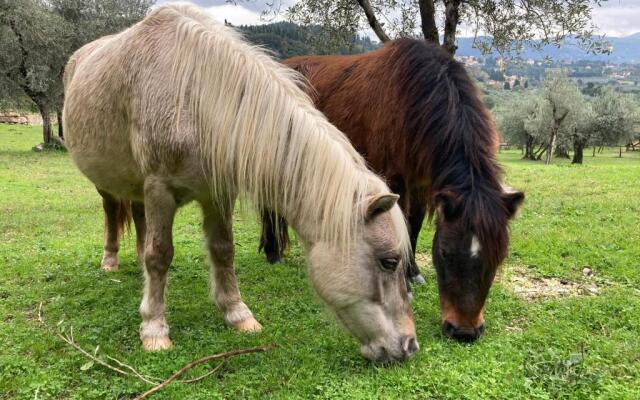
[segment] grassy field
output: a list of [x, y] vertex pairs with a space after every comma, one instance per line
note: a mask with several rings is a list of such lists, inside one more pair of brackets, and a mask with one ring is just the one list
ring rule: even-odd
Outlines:
[[[370, 364], [360, 356], [356, 342], [336, 322], [312, 294], [299, 246], [295, 246], [284, 265], [269, 266], [257, 252], [258, 227], [250, 213], [236, 215], [237, 273], [244, 299], [265, 328], [261, 334], [241, 335], [227, 328], [207, 297], [207, 271], [198, 210], [192, 205], [178, 212], [174, 236], [176, 252], [170, 275], [167, 312], [175, 347], [167, 352], [152, 355], [142, 352], [138, 336], [142, 276], [135, 257], [135, 240], [129, 236], [122, 245], [120, 271], [107, 275], [99, 269], [103, 227], [100, 197], [63, 152], [34, 153], [29, 149], [41, 139], [39, 129], [0, 125], [0, 399], [129, 399], [151, 387], [139, 380], [120, 376], [87, 360], [52, 333], [58, 322], [68, 333], [72, 326], [76, 343], [92, 352], [99, 344], [98, 357], [112, 356], [151, 376], [167, 377], [188, 362], [207, 354], [260, 345], [275, 346], [266, 353], [234, 357], [214, 375], [196, 384], [172, 384], [153, 397], [159, 399], [272, 398], [435, 398], [440, 399], [533, 398], [546, 399], [567, 398], [640, 399], [640, 158], [627, 154], [619, 160], [611, 150], [592, 159], [589, 152], [583, 166], [573, 166], [563, 159], [548, 167], [539, 163], [521, 161], [517, 151], [502, 153], [500, 159], [507, 172], [507, 183], [527, 192], [527, 203], [512, 227], [511, 254], [489, 296], [486, 307], [487, 335], [474, 345], [457, 344], [441, 335], [434, 271], [425, 265], [424, 272], [429, 283], [416, 289], [414, 307], [421, 352], [407, 364], [382, 367]], [[540, 278], [561, 279], [564, 283], [597, 285], [598, 294], [527, 301], [514, 292], [509, 278], [517, 269], [535, 283]], [[423, 231], [419, 251], [428, 253], [433, 232], [431, 227]], [[39, 304], [51, 330], [46, 330], [38, 321]], [[592, 277], [583, 276], [585, 266], [593, 270]], [[191, 376], [208, 371], [201, 366]]]

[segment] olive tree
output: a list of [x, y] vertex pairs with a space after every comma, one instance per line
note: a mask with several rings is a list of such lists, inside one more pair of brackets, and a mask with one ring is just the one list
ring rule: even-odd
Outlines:
[[50, 12], [40, 1], [32, 0], [0, 1], [0, 25], [2, 50], [3, 56], [0, 62], [1, 79], [8, 80], [2, 85], [10, 88], [19, 89], [36, 105], [43, 119], [43, 142], [49, 144], [52, 140], [51, 114], [55, 109], [56, 99], [62, 96], [61, 76], [66, 59], [71, 33], [61, 17]]
[[540, 97], [538, 93], [534, 91], [528, 91], [514, 96], [502, 106], [498, 108], [495, 112], [498, 127], [503, 137], [511, 143], [518, 143], [522, 145], [524, 153], [523, 158], [533, 160], [537, 159], [535, 155], [535, 145], [541, 142], [540, 137], [541, 130], [538, 126], [540, 120], [538, 116], [540, 109]]
[[547, 145], [545, 161], [546, 165], [551, 164], [558, 141], [558, 137], [563, 127], [563, 132], [567, 132], [572, 124], [579, 120], [584, 112], [586, 100], [575, 83], [568, 77], [565, 71], [555, 71], [549, 73], [545, 80], [542, 96], [544, 109], [543, 113], [551, 118], [551, 123], [548, 132], [549, 137]]
[[43, 140], [46, 145], [53, 141], [51, 115], [54, 111], [58, 117], [58, 135], [62, 137], [61, 113], [63, 98], [62, 76], [66, 62], [71, 54], [84, 44], [100, 36], [123, 29], [144, 17], [153, 1], [146, 0], [0, 0], [0, 83], [2, 103], [19, 104], [14, 100], [26, 97], [35, 104], [43, 119]]
[[601, 146], [608, 145], [612, 146], [625, 145], [634, 139], [635, 133], [635, 125], [638, 120], [638, 106], [629, 96], [615, 91], [609, 87], [604, 87], [597, 96], [593, 99], [593, 108], [594, 116], [592, 126], [592, 130], [595, 141]]

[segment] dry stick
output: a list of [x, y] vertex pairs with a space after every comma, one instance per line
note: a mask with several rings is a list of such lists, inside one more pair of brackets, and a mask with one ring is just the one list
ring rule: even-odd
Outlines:
[[[69, 345], [74, 348], [85, 356], [103, 366], [114, 371], [126, 376], [139, 377], [131, 373], [127, 372], [115, 367], [92, 355], [83, 349], [79, 346], [67, 336], [57, 332], [56, 334], [64, 341]], [[139, 378], [152, 385], [156, 383], [147, 380], [141, 377]]]
[[115, 362], [120, 366], [128, 369], [129, 370], [136, 376], [140, 379], [152, 385], [157, 385], [160, 380], [159, 378], [151, 377], [144, 375], [143, 375], [136, 370], [132, 367], [108, 355], [105, 356], [110, 360]]
[[[120, 366], [128, 369], [133, 373], [129, 373], [113, 366], [94, 356], [76, 344], [73, 338], [72, 327], [70, 336], [61, 334], [60, 332], [56, 332], [57, 336], [58, 336], [69, 345], [77, 350], [82, 354], [93, 361], [105, 367], [125, 376], [134, 377], [152, 385], [158, 385], [159, 378], [146, 376], [140, 373], [132, 367], [108, 355], [106, 357], [120, 365]], [[222, 362], [210, 371], [198, 377], [185, 380], [179, 380], [175, 382], [185, 384], [198, 382], [215, 373], [225, 364], [227, 359], [225, 357]], [[40, 302], [38, 309], [38, 320], [45, 328], [50, 329], [50, 328], [46, 323], [42, 315], [42, 308], [43, 302]]]
[[264, 352], [268, 350], [268, 348], [264, 346], [221, 353], [220, 353], [203, 357], [199, 359], [189, 363], [175, 373], [165, 381], [140, 395], [133, 400], [140, 400], [148, 397], [152, 395], [167, 386], [177, 378], [196, 366], [206, 362], [221, 358], [225, 359], [229, 357], [245, 354], [252, 353]]
[[223, 361], [210, 371], [198, 377], [186, 380], [177, 381], [175, 382], [184, 383], [194, 383], [204, 379], [218, 371], [221, 367], [225, 365], [227, 361], [226, 357]]

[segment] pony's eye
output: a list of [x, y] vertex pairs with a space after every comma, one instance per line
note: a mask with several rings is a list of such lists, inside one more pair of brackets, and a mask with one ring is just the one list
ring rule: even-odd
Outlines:
[[395, 258], [381, 258], [383, 259], [379, 259], [379, 263], [382, 270], [389, 272], [393, 272], [396, 270], [399, 263], [399, 259]]

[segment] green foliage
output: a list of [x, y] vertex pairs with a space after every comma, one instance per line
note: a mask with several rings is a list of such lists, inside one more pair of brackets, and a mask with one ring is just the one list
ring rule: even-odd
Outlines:
[[639, 117], [638, 112], [638, 106], [632, 100], [630, 96], [619, 93], [608, 87], [602, 89], [600, 93], [593, 101], [594, 118], [592, 122], [592, 131], [599, 145], [623, 145], [628, 143], [635, 138], [636, 134], [634, 126]]
[[16, 1], [0, 3], [0, 29], [2, 33], [0, 41], [3, 55], [0, 61], [0, 84], [10, 90], [1, 96], [7, 101], [20, 99], [24, 94], [36, 103], [52, 105], [61, 99], [62, 93], [61, 74], [67, 59], [72, 36], [71, 30], [61, 17], [46, 9], [43, 4], [36, 0], [16, 0]]
[[[141, 19], [155, 1], [145, 0], [4, 0], [0, 2], [0, 47], [2, 54], [0, 61], [0, 108], [25, 108], [28, 99], [36, 105], [42, 116], [48, 120], [51, 113], [62, 108], [63, 94], [62, 76], [67, 60], [73, 52], [86, 43], [101, 36], [118, 31]], [[44, 142], [48, 144], [51, 136], [48, 122], [43, 127]]]
[[[269, 266], [256, 251], [260, 230], [253, 215], [236, 213], [234, 230], [238, 279], [244, 298], [264, 327], [260, 334], [243, 335], [226, 328], [221, 316], [208, 301], [207, 268], [202, 242], [200, 210], [190, 205], [177, 214], [174, 233], [175, 255], [170, 273], [167, 308], [175, 349], [151, 355], [141, 351], [138, 334], [142, 273], [137, 263], [134, 236], [126, 236], [121, 247], [121, 270], [109, 275], [99, 270], [103, 231], [101, 200], [92, 185], [79, 173], [66, 153], [29, 151], [38, 134], [37, 128], [0, 125], [0, 207], [3, 216], [0, 221], [0, 399], [131, 399], [149, 386], [93, 364], [38, 324], [38, 305], [43, 302], [43, 316], [52, 327], [62, 320], [67, 332], [73, 325], [75, 341], [91, 352], [99, 345], [98, 357], [112, 356], [150, 375], [167, 377], [188, 362], [208, 354], [265, 344], [274, 345], [270, 352], [231, 359], [217, 374], [195, 384], [171, 384], [152, 398], [156, 399], [291, 398], [334, 399], [376, 399], [601, 398], [632, 399], [640, 398], [640, 303], [639, 288], [640, 230], [640, 186], [631, 184], [640, 175], [639, 153], [620, 159], [608, 152], [583, 166], [572, 166], [563, 160], [549, 167], [520, 159], [519, 150], [500, 153], [500, 162], [505, 166], [507, 183], [528, 193], [524, 208], [512, 225], [511, 254], [491, 291], [486, 307], [487, 333], [477, 344], [467, 345], [447, 340], [441, 333], [435, 275], [431, 266], [422, 269], [429, 282], [416, 290], [413, 305], [421, 348], [417, 356], [406, 364], [383, 367], [370, 364], [360, 356], [356, 344], [319, 303], [309, 286], [300, 244], [294, 244], [285, 264]], [[582, 283], [584, 266], [592, 268], [601, 292], [599, 296], [525, 302], [506, 286], [506, 277], [516, 266], [534, 277], [554, 277]], [[434, 226], [427, 224], [422, 233], [417, 252], [429, 253]], [[214, 366], [203, 366], [191, 374], [196, 377]]]
[[[247, 39], [253, 43], [264, 46], [275, 53], [280, 59], [284, 59], [299, 55], [322, 54], [328, 50], [327, 46], [315, 40], [320, 30], [318, 26], [312, 26], [308, 28], [304, 28], [292, 23], [286, 22], [279, 22], [270, 24], [251, 26], [240, 26], [239, 28]], [[344, 46], [332, 49], [334, 53], [343, 54], [349, 54], [360, 53], [376, 49], [378, 45], [373, 43], [367, 36], [362, 37], [356, 34], [348, 40], [346, 39]]]
[[[541, 91], [525, 90], [503, 102], [496, 110], [495, 115], [501, 131], [505, 138], [513, 143], [522, 144], [526, 149], [525, 158], [539, 159], [550, 145], [551, 133], [557, 128], [556, 148], [565, 153], [572, 149], [581, 152], [586, 145], [613, 146], [626, 144], [638, 136], [634, 126], [638, 120], [638, 105], [630, 95], [616, 92], [611, 88], [606, 87], [591, 91], [595, 97], [586, 97], [563, 71], [549, 73]], [[536, 145], [540, 151], [533, 151]]]
[[[448, 39], [455, 42], [455, 32], [461, 24], [476, 33], [475, 46], [485, 53], [495, 50], [505, 54], [522, 52], [526, 44], [538, 49], [548, 44], [559, 45], [568, 41], [592, 53], [608, 53], [610, 49], [608, 43], [594, 35], [594, 26], [591, 21], [593, 7], [600, 5], [589, 0], [571, 0], [567, 1], [553, 0], [528, 2], [524, 5], [510, 0], [453, 1], [441, 2], [402, 0], [300, 0], [287, 9], [287, 15], [293, 21], [306, 26], [319, 24], [322, 28], [322, 39], [340, 46], [346, 44], [345, 40], [364, 28], [368, 28], [371, 22], [365, 15], [365, 5], [370, 5], [376, 19], [387, 36], [393, 38], [418, 36], [420, 27], [426, 39], [436, 41], [443, 33], [445, 45]], [[453, 30], [438, 28], [435, 21], [445, 21]], [[424, 31], [433, 28], [433, 33]]]

